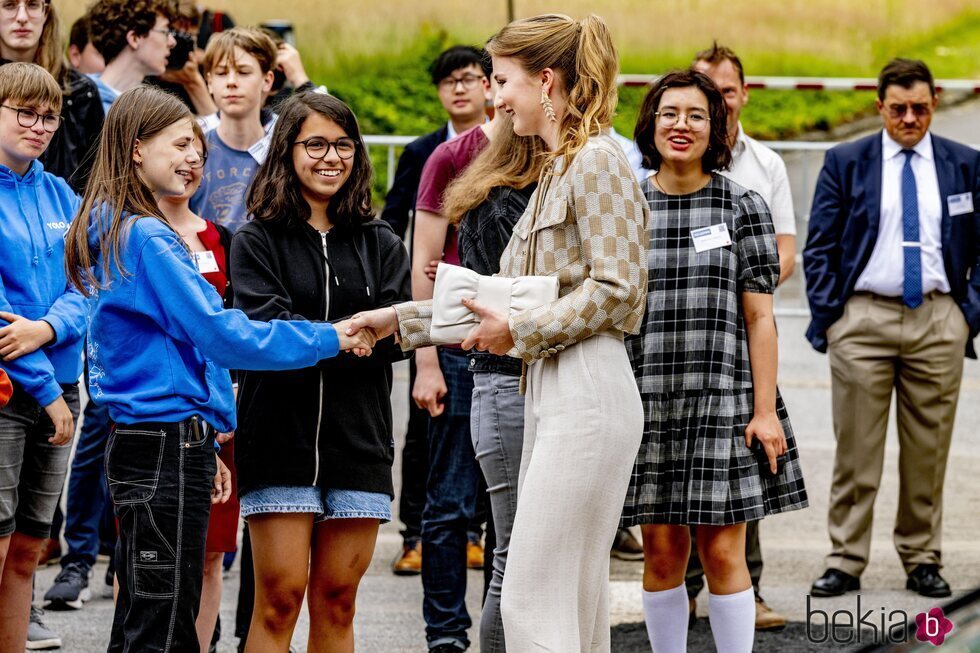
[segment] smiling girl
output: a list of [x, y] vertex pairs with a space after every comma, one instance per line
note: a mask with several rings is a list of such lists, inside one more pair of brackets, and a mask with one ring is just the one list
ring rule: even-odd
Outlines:
[[373, 338], [352, 340], [327, 323], [271, 321], [254, 323], [239, 311], [223, 309], [220, 295], [196, 268], [184, 242], [157, 205], [163, 197], [182, 195], [202, 157], [195, 148], [193, 118], [178, 98], [143, 85], [121, 94], [109, 110], [85, 199], [67, 238], [66, 262], [70, 281], [92, 300], [88, 343], [90, 396], [107, 406], [115, 428], [106, 447], [106, 470], [120, 533], [116, 554], [119, 592], [109, 651], [187, 651], [199, 649], [195, 620], [199, 604], [210, 503], [227, 500], [231, 490], [227, 469], [217, 460], [213, 448], [214, 434], [234, 431], [236, 419], [229, 369], [283, 369], [308, 367], [347, 348], [369, 353]]
[[[240, 379], [236, 462], [238, 466], [242, 510], [252, 540], [256, 593], [246, 651], [286, 651], [305, 595], [310, 609], [310, 651], [354, 651], [353, 620], [357, 587], [371, 560], [380, 523], [391, 519], [393, 442], [390, 397], [392, 381], [391, 361], [403, 358], [400, 350], [390, 342], [378, 347], [370, 360], [347, 355], [288, 373], [245, 372]], [[371, 166], [355, 117], [347, 105], [327, 94], [301, 93], [283, 103], [265, 162], [257, 173], [247, 199], [253, 219], [237, 232], [232, 247], [236, 305], [254, 320], [291, 320], [295, 325], [342, 319], [360, 310], [388, 306], [411, 297], [407, 250], [386, 222], [373, 219], [370, 201]]]
[[682, 653], [686, 650], [688, 599], [684, 581], [693, 529], [710, 590], [708, 615], [718, 652], [747, 653], [754, 641], [755, 600], [744, 552], [746, 522], [806, 506], [806, 495], [788, 415], [776, 388], [777, 344], [771, 297], [779, 277], [778, 255], [770, 212], [760, 196], [716, 173], [731, 163], [724, 100], [711, 79], [699, 72], [687, 71], [667, 74], [653, 86], [643, 103], [635, 133], [645, 168], [659, 171], [641, 184], [650, 206], [647, 311], [639, 336], [626, 341], [644, 406], [645, 430], [623, 511], [623, 526], [641, 525], [645, 558], [643, 602], [650, 641], [657, 653]]
[[[498, 85], [496, 105], [511, 116], [517, 136], [540, 136], [546, 147], [541, 179], [500, 258], [501, 276], [552, 275], [559, 279], [559, 299], [534, 309], [502, 315], [466, 298], [462, 302], [482, 318], [461, 346], [500, 355], [515, 354], [527, 365], [524, 433], [516, 509], [500, 603], [507, 651], [609, 652], [608, 594], [609, 556], [642, 429], [642, 408], [623, 342], [624, 335], [637, 332], [642, 320], [646, 288], [645, 233], [647, 207], [625, 155], [607, 131], [616, 105], [617, 56], [607, 25], [594, 14], [580, 21], [551, 13], [510, 23], [491, 39], [486, 48], [493, 58], [493, 75]], [[397, 331], [404, 349], [430, 344], [431, 302], [412, 302], [388, 310], [367, 312], [354, 319], [353, 329], [371, 327], [381, 336]], [[562, 533], [562, 547], [553, 546], [556, 532]]]

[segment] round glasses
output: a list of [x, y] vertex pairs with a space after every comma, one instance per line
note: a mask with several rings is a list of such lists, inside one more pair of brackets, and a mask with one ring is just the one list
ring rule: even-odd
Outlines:
[[0, 0], [0, 17], [7, 19], [15, 19], [21, 6], [23, 6], [29, 19], [35, 19], [40, 18], [45, 16], [48, 10], [49, 4], [49, 0]]
[[692, 132], [699, 132], [705, 130], [710, 122], [710, 118], [702, 112], [693, 112], [685, 114], [670, 110], [664, 110], [654, 114], [658, 119], [661, 126], [665, 128], [671, 128], [675, 126], [684, 118], [687, 126]]
[[0, 105], [0, 107], [8, 109], [16, 112], [18, 124], [24, 128], [31, 128], [35, 126], [40, 119], [43, 128], [46, 132], [53, 133], [60, 127], [61, 117], [59, 114], [48, 114], [42, 115], [31, 109], [14, 107], [7, 105]]
[[341, 160], [347, 160], [353, 157], [356, 151], [356, 143], [353, 139], [345, 137], [334, 141], [329, 141], [321, 137], [312, 137], [302, 141], [298, 141], [293, 145], [303, 145], [308, 156], [313, 159], [325, 159], [329, 152], [332, 146]]

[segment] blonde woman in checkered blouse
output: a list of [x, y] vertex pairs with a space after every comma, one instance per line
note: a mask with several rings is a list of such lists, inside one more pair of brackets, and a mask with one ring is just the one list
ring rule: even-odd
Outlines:
[[[624, 335], [636, 332], [642, 320], [646, 285], [645, 228], [648, 208], [624, 154], [607, 132], [616, 104], [617, 56], [604, 21], [592, 15], [579, 22], [563, 15], [545, 15], [510, 23], [487, 44], [499, 88], [498, 105], [512, 117], [517, 135], [542, 137], [549, 150], [542, 178], [501, 259], [501, 276], [554, 275], [559, 279], [559, 299], [549, 305], [508, 315], [498, 314], [468, 299], [463, 302], [483, 319], [461, 345], [500, 355], [510, 353], [528, 363], [524, 439], [517, 508], [500, 604], [508, 651], [609, 652], [608, 558], [642, 432], [643, 413], [623, 341]], [[353, 328], [371, 327], [382, 337], [397, 331], [404, 349], [428, 345], [431, 303], [414, 302], [354, 317]]]

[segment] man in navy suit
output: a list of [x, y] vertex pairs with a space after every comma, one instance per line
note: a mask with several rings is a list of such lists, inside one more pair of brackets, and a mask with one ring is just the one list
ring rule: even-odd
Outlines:
[[[414, 213], [418, 189], [424, 164], [438, 145], [486, 121], [484, 73], [481, 50], [468, 46], [457, 45], [443, 51], [430, 67], [431, 79], [437, 90], [439, 99], [449, 118], [448, 122], [432, 132], [416, 139], [407, 145], [399, 159], [392, 187], [389, 191], [381, 217], [388, 222], [399, 236], [404, 238]], [[405, 525], [403, 535], [403, 550], [393, 563], [393, 572], [400, 575], [418, 575], [421, 570], [421, 517], [425, 502], [429, 460], [427, 439], [429, 416], [427, 411], [417, 406], [410, 395], [409, 400], [409, 421], [402, 458], [402, 485], [400, 493], [399, 517]], [[414, 359], [410, 364], [410, 390], [415, 385], [416, 369]], [[480, 526], [474, 523], [470, 530], [477, 530]]]
[[894, 59], [880, 72], [876, 105], [884, 124], [883, 132], [829, 150], [814, 195], [803, 265], [812, 317], [806, 336], [817, 351], [830, 353], [833, 415], [837, 445], [829, 511], [829, 533], [833, 545], [825, 573], [812, 584], [813, 596], [834, 596], [860, 588], [859, 578], [869, 559], [874, 502], [881, 478], [888, 414], [893, 390], [897, 398], [900, 486], [893, 542], [908, 575], [906, 588], [928, 597], [948, 597], [951, 588], [940, 574], [943, 483], [961, 380], [963, 355], [975, 358], [972, 340], [980, 328], [980, 152], [928, 132], [937, 101], [932, 75], [922, 61]]

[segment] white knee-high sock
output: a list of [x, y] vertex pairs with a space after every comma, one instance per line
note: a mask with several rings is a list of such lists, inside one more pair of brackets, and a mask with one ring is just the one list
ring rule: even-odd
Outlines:
[[643, 591], [643, 602], [646, 625], [653, 653], [686, 653], [688, 629], [688, 596], [684, 583], [679, 586], [669, 590], [649, 592]]
[[753, 588], [729, 595], [721, 595], [709, 594], [709, 616], [712, 633], [718, 653], [751, 653], [754, 644], [755, 622], [755, 600]]

